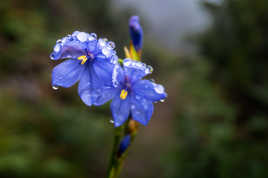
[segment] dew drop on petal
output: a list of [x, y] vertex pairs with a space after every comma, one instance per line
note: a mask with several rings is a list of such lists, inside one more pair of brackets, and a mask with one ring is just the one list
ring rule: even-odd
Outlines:
[[97, 39], [93, 36], [91, 35], [90, 35], [89, 34], [88, 41], [93, 41]]
[[61, 43], [62, 41], [63, 40], [59, 39], [55, 42], [57, 43]]
[[141, 99], [141, 97], [137, 95], [136, 94], [136, 99], [139, 100]]
[[129, 67], [131, 65], [131, 61], [129, 59], [128, 61], [124, 61], [124, 66]]
[[164, 102], [166, 100], [162, 99], [161, 98], [160, 102]]
[[106, 45], [106, 41], [103, 39], [99, 39], [98, 41], [98, 45], [101, 49], [105, 47]]
[[108, 48], [104, 47], [102, 50], [102, 52], [106, 57], [110, 57], [111, 56], [111, 52]]
[[64, 44], [63, 45], [71, 38], [67, 36], [67, 37], [62, 38], [62, 41], [60, 41]]
[[146, 68], [145, 73], [148, 74], [152, 73], [153, 71], [153, 67], [149, 65], [147, 65]]
[[156, 91], [159, 95], [160, 94], [164, 93], [164, 87], [161, 85], [157, 85], [156, 83], [154, 87], [155, 93]]
[[54, 60], [55, 59], [55, 55], [53, 54], [51, 54], [50, 57], [50, 59]]
[[108, 42], [108, 46], [110, 49], [114, 49], [115, 47], [115, 43], [111, 41]]
[[80, 32], [78, 31], [74, 31], [72, 34], [72, 36], [76, 37]]
[[119, 83], [117, 80], [119, 66], [117, 65], [116, 64], [113, 70], [112, 77], [112, 82], [114, 87], [116, 87], [120, 84]]
[[91, 33], [90, 36], [91, 36], [95, 39], [97, 39], [97, 34], [95, 33]]
[[88, 37], [88, 34], [84, 32], [81, 32], [77, 34], [77, 39], [82, 42], [83, 42], [87, 41]]
[[53, 91], [54, 90], [58, 90], [60, 88], [57, 86], [52, 86]]
[[135, 109], [135, 105], [131, 105], [131, 109]]
[[116, 64], [118, 61], [118, 56], [116, 55], [112, 55], [110, 61], [112, 64]]
[[114, 122], [114, 120], [110, 120], [109, 123], [113, 124]]
[[59, 52], [61, 47], [61, 45], [60, 44], [56, 44], [54, 48], [54, 49], [55, 52]]

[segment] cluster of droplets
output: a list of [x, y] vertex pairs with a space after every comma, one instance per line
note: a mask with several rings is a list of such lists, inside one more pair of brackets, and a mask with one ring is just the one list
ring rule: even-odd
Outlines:
[[[97, 40], [97, 35], [94, 33], [89, 34], [84, 32], [82, 32], [76, 31], [71, 34], [73, 35], [70, 35], [70, 34], [56, 41], [56, 45], [54, 46], [52, 54], [50, 56], [51, 59], [54, 60], [55, 60], [58, 55], [66, 44], [74, 41], [83, 43], [86, 42], [92, 42]], [[69, 55], [63, 57], [65, 58], [69, 58], [73, 57], [69, 54]]]
[[113, 68], [112, 79], [112, 83], [114, 87], [118, 87], [119, 83], [117, 78], [119, 73], [120, 67], [119, 65], [115, 65], [114, 70]]
[[111, 58], [110, 62], [115, 63], [116, 63], [118, 59], [116, 55], [116, 53], [114, 49], [115, 47], [115, 43], [111, 41], [108, 41], [107, 38], [100, 38], [98, 41], [97, 46], [100, 52], [101, 53], [107, 58]]
[[133, 60], [129, 59], [125, 59], [124, 62], [124, 67], [129, 67], [144, 71], [146, 75], [149, 74], [150, 74], [154, 71], [153, 70], [152, 66], [144, 64], [144, 63], [136, 61], [134, 63]]
[[[93, 54], [98, 55], [104, 55], [105, 57], [110, 59], [110, 62], [115, 63], [117, 62], [118, 58], [114, 49], [115, 47], [115, 43], [104, 38], [97, 39], [97, 35], [95, 33], [91, 33], [89, 34], [85, 32], [76, 31], [72, 33], [72, 34], [62, 38], [62, 39], [57, 40], [56, 45], [54, 46], [52, 54], [50, 56], [51, 59], [54, 60], [59, 58], [63, 49], [68, 43], [76, 42], [82, 44], [80, 45], [84, 47], [85, 52], [87, 51], [86, 50]], [[62, 57], [64, 58], [70, 58], [74, 57], [69, 54], [66, 55]]]

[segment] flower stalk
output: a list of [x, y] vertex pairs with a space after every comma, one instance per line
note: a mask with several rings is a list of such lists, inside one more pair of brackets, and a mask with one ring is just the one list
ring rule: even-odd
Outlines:
[[[113, 150], [111, 154], [109, 167], [108, 170], [108, 174], [107, 178], [118, 178], [119, 176], [125, 160], [128, 154], [130, 146], [134, 141], [137, 133], [138, 127], [138, 123], [135, 121], [131, 119], [129, 119], [127, 123], [122, 126], [118, 127], [114, 129], [114, 141]], [[127, 142], [126, 145], [123, 146], [126, 148], [120, 148], [122, 147], [122, 143], [126, 140], [123, 139], [127, 137], [128, 136], [130, 136], [130, 140], [127, 140], [128, 144]]]

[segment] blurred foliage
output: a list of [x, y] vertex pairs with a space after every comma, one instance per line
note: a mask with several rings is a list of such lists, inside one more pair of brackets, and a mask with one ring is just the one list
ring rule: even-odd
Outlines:
[[108, 105], [100, 108], [88, 108], [80, 101], [75, 87], [61, 92], [52, 90], [50, 86], [50, 75], [53, 64], [49, 62], [49, 54], [57, 39], [75, 30], [96, 32], [100, 35], [106, 35], [120, 44], [119, 34], [125, 38], [128, 34], [127, 29], [128, 12], [120, 12], [119, 18], [114, 18], [110, 8], [110, 1], [105, 0], [93, 1], [80, 0], [76, 1], [56, 1], [52, 0], [44, 1], [29, 0], [29, 1], [12, 0], [0, 2], [0, 77], [1, 81], [0, 88], [0, 111], [1, 115], [0, 124], [0, 178], [10, 177], [14, 178], [18, 177], [62, 177], [66, 178], [70, 177], [104, 177], [112, 141], [112, 126], [109, 122], [110, 118], [110, 113]]
[[[264, 0], [226, 0], [221, 3], [204, 3], [203, 7], [211, 16], [212, 22], [209, 28], [196, 36], [195, 44], [198, 50], [198, 55], [186, 56], [182, 54], [174, 55], [151, 39], [145, 39], [145, 48], [143, 52], [144, 61], [153, 66], [155, 71], [153, 77], [166, 86], [169, 97], [166, 102], [156, 106], [154, 117], [146, 129], [142, 128], [130, 153], [122, 177], [133, 177], [146, 178], [150, 177], [217, 178], [233, 177], [260, 178], [268, 177], [267, 165], [268, 161], [268, 81], [267, 59], [268, 34], [268, 2]], [[9, 178], [36, 177], [45, 178], [62, 177], [67, 178], [104, 177], [112, 145], [113, 127], [109, 122], [111, 116], [108, 104], [102, 107], [86, 107], [77, 95], [76, 87], [57, 91], [52, 90], [50, 84], [50, 74], [55, 63], [50, 62], [48, 57], [57, 38], [64, 36], [75, 30], [94, 32], [115, 42], [119, 56], [123, 56], [122, 46], [129, 44], [127, 23], [129, 17], [135, 11], [128, 9], [115, 12], [112, 7], [117, 5], [108, 0], [56, 0], [43, 1], [39, 0], [9, 0], [0, 2], [0, 161], [0, 178]], [[146, 37], [146, 19], [141, 17]]]
[[176, 128], [178, 137], [177, 146], [173, 149], [166, 177], [203, 178], [211, 177], [216, 178], [236, 177], [253, 178], [259, 178], [268, 177], [267, 165], [268, 163], [268, 156], [267, 152], [268, 146], [268, 104], [267, 100], [268, 92], [268, 70], [266, 69], [268, 65], [268, 52], [267, 48], [268, 44], [268, 2], [264, 0], [253, 1], [249, 0], [226, 0], [218, 4], [207, 2], [203, 4], [206, 10], [210, 13], [212, 20], [210, 27], [204, 32], [198, 35], [197, 45], [201, 56], [189, 61], [184, 64], [184, 75], [186, 75], [183, 85], [184, 90], [181, 92], [181, 96], [177, 96], [177, 101], [181, 101], [184, 105], [178, 105], [177, 123]]

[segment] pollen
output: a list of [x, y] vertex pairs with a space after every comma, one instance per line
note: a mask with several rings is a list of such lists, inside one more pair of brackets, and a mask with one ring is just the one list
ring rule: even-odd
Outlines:
[[123, 89], [124, 90], [121, 90], [120, 98], [123, 100], [125, 100], [128, 94], [128, 92], [127, 91]]
[[82, 56], [80, 56], [76, 59], [81, 60], [81, 64], [85, 64], [85, 62], [89, 59], [84, 55]]

